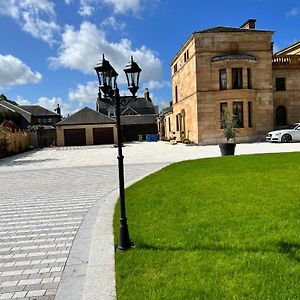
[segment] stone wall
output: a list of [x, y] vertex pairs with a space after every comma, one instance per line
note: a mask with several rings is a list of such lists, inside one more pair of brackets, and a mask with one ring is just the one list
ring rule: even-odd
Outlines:
[[[280, 128], [283, 126], [277, 126], [275, 118], [276, 112], [276, 108], [281, 105], [287, 109], [287, 124], [292, 124], [300, 121], [300, 64], [298, 69], [286, 67], [285, 69], [281, 68], [274, 68], [273, 74], [274, 98], [274, 115], [273, 122], [275, 128]], [[276, 91], [276, 78], [285, 78], [286, 82], [286, 91]]]

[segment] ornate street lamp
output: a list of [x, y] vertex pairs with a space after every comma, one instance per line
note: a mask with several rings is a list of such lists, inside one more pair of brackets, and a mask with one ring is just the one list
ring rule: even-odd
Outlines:
[[134, 97], [139, 88], [139, 79], [141, 71], [142, 71], [136, 62], [133, 61], [133, 56], [131, 56], [131, 60], [126, 66], [124, 69], [124, 71], [126, 75], [128, 86], [128, 88]]
[[124, 176], [124, 168], [123, 161], [124, 157], [122, 153], [122, 137], [120, 117], [120, 106], [126, 106], [132, 98], [136, 97], [135, 95], [139, 88], [139, 79], [141, 71], [137, 63], [133, 61], [133, 56], [124, 69], [128, 84], [128, 88], [132, 94], [132, 97], [120, 97], [119, 90], [117, 84], [117, 78], [118, 74], [115, 70], [105, 58], [103, 53], [103, 57], [94, 68], [97, 74], [99, 82], [99, 89], [98, 98], [101, 99], [101, 92], [103, 93], [105, 101], [109, 102], [111, 105], [115, 106], [117, 126], [118, 150], [118, 156], [119, 182], [120, 204], [120, 216], [119, 239], [118, 250], [126, 250], [132, 247], [131, 246], [126, 216], [125, 201]]

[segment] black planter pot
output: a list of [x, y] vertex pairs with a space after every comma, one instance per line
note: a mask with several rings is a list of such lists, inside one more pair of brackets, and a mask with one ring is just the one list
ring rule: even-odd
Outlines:
[[236, 144], [232, 143], [225, 143], [223, 144], [219, 144], [219, 146], [221, 153], [222, 156], [233, 155], [234, 155], [235, 151]]

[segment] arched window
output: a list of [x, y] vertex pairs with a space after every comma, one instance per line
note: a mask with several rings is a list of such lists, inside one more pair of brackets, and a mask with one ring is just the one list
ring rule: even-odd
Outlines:
[[280, 126], [283, 125], [287, 125], [287, 111], [285, 107], [281, 105], [276, 108], [276, 125]]

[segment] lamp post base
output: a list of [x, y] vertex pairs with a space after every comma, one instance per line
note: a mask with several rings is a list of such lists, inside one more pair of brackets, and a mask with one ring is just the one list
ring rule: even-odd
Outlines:
[[119, 241], [118, 250], [124, 251], [129, 249], [131, 248], [131, 244], [129, 234], [127, 223], [127, 218], [123, 218], [125, 219], [120, 219], [119, 237]]

